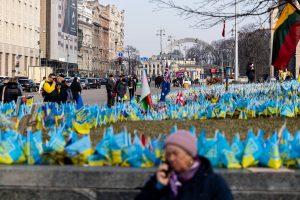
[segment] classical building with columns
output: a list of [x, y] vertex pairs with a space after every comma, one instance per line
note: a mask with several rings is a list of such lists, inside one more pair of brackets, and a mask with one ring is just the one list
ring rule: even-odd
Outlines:
[[40, 27], [40, 0], [0, 0], [0, 76], [8, 76], [12, 77], [17, 76], [29, 76], [28, 72], [30, 67], [36, 66], [40, 64], [39, 53]]

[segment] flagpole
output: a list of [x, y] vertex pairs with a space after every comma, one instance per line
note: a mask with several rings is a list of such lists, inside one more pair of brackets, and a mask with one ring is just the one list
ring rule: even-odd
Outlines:
[[237, 3], [238, 4], [237, 0], [235, 0], [235, 80], [238, 81], [239, 74], [238, 63], [238, 32], [237, 17], [237, 9], [238, 11], [237, 5], [238, 7]]
[[273, 79], [274, 77], [274, 66], [272, 64], [272, 57], [273, 47], [274, 31], [275, 21], [275, 17], [278, 13], [278, 8], [275, 7], [275, 3], [274, 6], [271, 10], [270, 13], [270, 31], [271, 35], [270, 42], [270, 56], [269, 60], [270, 72], [270, 81], [272, 77]]

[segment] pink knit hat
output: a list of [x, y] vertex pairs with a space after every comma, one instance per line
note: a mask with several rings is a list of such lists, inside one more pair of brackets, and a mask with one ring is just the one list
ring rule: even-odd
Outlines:
[[172, 134], [166, 138], [164, 145], [164, 148], [168, 145], [170, 144], [175, 145], [182, 148], [183, 149], [194, 158], [197, 156], [197, 140], [189, 131], [183, 130], [178, 130], [178, 131], [173, 134]]

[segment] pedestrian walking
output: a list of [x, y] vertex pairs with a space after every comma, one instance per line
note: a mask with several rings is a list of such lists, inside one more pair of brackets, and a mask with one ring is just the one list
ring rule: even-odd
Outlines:
[[190, 132], [183, 130], [178, 130], [177, 132], [167, 137], [164, 144], [165, 156], [166, 162], [160, 165], [156, 173], [146, 184], [142, 189], [141, 193], [134, 199], [139, 200], [171, 200], [175, 199], [198, 200], [202, 199], [211, 200], [232, 200], [233, 197], [227, 184], [221, 176], [214, 173], [209, 160], [203, 157], [197, 155], [197, 139]]
[[57, 77], [57, 85], [58, 91], [59, 103], [64, 103], [64, 104], [68, 102], [72, 102], [73, 100], [73, 95], [70, 87], [66, 84], [66, 80], [64, 78], [64, 74], [63, 76], [62, 74]]
[[128, 88], [130, 97], [130, 101], [133, 99], [135, 91], [134, 90], [134, 85], [135, 83], [132, 77], [130, 77], [128, 83]]
[[137, 82], [138, 84], [138, 79], [136, 75], [133, 76], [134, 84], [134, 92], [136, 92]]
[[82, 91], [81, 86], [79, 82], [77, 77], [74, 77], [73, 82], [72, 82], [70, 87], [72, 92], [73, 98], [73, 102], [74, 100], [77, 104], [78, 103], [78, 99], [80, 94], [81, 94]]
[[110, 109], [114, 104], [114, 78], [112, 74], [109, 77], [109, 78], [106, 85], [107, 95], [107, 104]]
[[122, 76], [119, 82], [118, 84], [117, 82], [116, 89], [117, 97], [117, 101], [122, 103], [122, 102], [127, 99], [124, 99], [124, 98], [126, 94], [127, 88], [127, 84], [125, 78], [125, 76]]
[[12, 101], [18, 102], [17, 101], [18, 97], [21, 96], [22, 96], [22, 91], [17, 82], [17, 79], [15, 78], [11, 78], [2, 89], [2, 93], [1, 98], [2, 103], [8, 103]]
[[253, 83], [255, 79], [255, 72], [254, 65], [253, 63], [249, 63], [247, 67], [247, 69], [246, 74], [248, 78], [248, 82], [251, 83]]
[[43, 85], [43, 92], [44, 102], [59, 102], [58, 94], [58, 90], [56, 86], [56, 78], [55, 74], [52, 73], [48, 75], [48, 78]]

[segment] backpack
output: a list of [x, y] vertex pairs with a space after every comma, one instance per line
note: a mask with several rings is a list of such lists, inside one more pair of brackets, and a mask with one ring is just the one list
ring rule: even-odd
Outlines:
[[67, 95], [67, 102], [72, 102], [73, 100], [73, 96], [72, 92], [70, 88], [69, 87], [66, 91]]

